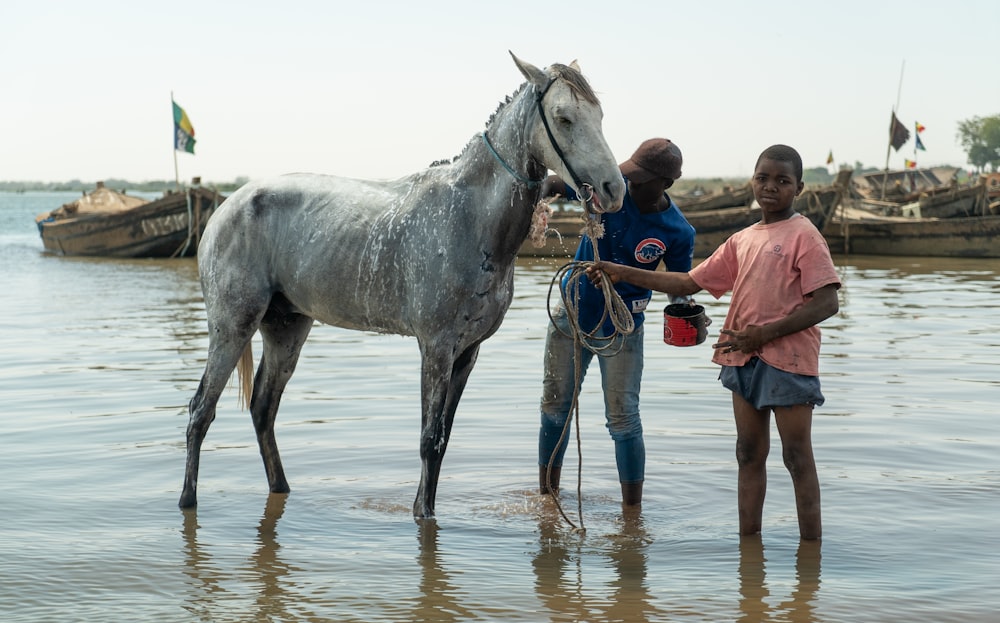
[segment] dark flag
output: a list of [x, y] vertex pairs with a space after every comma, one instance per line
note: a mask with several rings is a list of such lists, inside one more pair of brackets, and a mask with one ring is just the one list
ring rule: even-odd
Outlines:
[[892, 114], [890, 130], [890, 145], [897, 151], [906, 143], [910, 136], [909, 130], [899, 121], [894, 112]]

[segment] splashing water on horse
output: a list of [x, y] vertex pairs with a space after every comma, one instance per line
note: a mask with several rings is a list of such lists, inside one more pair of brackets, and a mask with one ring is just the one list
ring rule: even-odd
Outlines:
[[[577, 66], [556, 64], [542, 70], [511, 55], [527, 82], [505, 101], [453, 162], [432, 167], [395, 181], [368, 181], [313, 174], [295, 174], [246, 185], [230, 196], [211, 218], [197, 253], [209, 331], [208, 363], [189, 407], [186, 471], [179, 506], [195, 507], [200, 450], [227, 381], [237, 367], [250, 409], [271, 493], [289, 492], [275, 438], [274, 424], [282, 392], [293, 374], [301, 349], [315, 321], [345, 328], [415, 336], [421, 353], [421, 477], [413, 508], [415, 518], [433, 518], [437, 484], [457, 406], [483, 341], [497, 331], [512, 300], [514, 261], [527, 236], [540, 181], [551, 169], [584, 194], [591, 194], [590, 210], [612, 212], [620, 209], [626, 187], [603, 134], [601, 105]], [[259, 329], [264, 350], [253, 383], [251, 341]]]

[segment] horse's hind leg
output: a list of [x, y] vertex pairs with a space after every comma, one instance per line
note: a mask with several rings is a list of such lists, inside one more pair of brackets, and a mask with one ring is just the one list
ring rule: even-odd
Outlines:
[[413, 507], [413, 513], [416, 518], [433, 518], [437, 486], [443, 459], [445, 454], [458, 404], [478, 355], [479, 344], [469, 348], [456, 360], [448, 364], [445, 358], [431, 353], [429, 348], [422, 345], [423, 354], [421, 391], [422, 395], [422, 424], [420, 446], [421, 466], [421, 478]]
[[217, 403], [248, 340], [225, 340], [218, 338], [210, 345], [207, 363], [197, 391], [189, 404], [189, 421], [186, 434], [187, 444], [187, 453], [183, 486], [179, 502], [180, 508], [189, 508], [197, 505], [197, 483], [201, 448], [209, 427], [215, 418]]
[[280, 295], [276, 296], [261, 322], [260, 330], [263, 341], [263, 355], [255, 377], [250, 409], [269, 486], [269, 490], [274, 493], [286, 493], [290, 490], [283, 469], [274, 433], [274, 424], [282, 393], [293, 373], [302, 347], [313, 325], [313, 318], [290, 311], [290, 306]]

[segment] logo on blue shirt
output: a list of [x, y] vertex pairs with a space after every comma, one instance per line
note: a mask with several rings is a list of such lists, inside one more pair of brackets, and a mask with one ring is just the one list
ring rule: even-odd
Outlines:
[[641, 263], [652, 263], [657, 261], [665, 254], [666, 246], [661, 240], [654, 238], [646, 238], [638, 243], [635, 249], [634, 255], [636, 260]]

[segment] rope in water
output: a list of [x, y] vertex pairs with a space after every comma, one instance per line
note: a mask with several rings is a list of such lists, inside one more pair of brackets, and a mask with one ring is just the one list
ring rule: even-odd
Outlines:
[[[582, 508], [582, 453], [579, 416], [579, 397], [583, 372], [581, 364], [582, 349], [586, 348], [598, 356], [612, 356], [619, 353], [624, 344], [623, 337], [632, 333], [635, 328], [633, 316], [621, 297], [613, 287], [601, 287], [605, 300], [604, 313], [594, 329], [587, 331], [579, 325], [579, 303], [582, 280], [587, 279], [586, 270], [600, 259], [597, 240], [603, 236], [604, 228], [598, 217], [587, 210], [586, 201], [582, 200], [585, 223], [583, 233], [592, 244], [594, 261], [572, 261], [558, 269], [550, 284], [547, 303], [547, 309], [550, 321], [560, 332], [574, 340], [574, 390], [569, 414], [558, 442], [547, 463], [546, 478], [546, 489], [550, 492], [560, 514], [577, 533], [585, 533]], [[551, 468], [559, 449], [566, 440], [571, 424], [575, 421], [578, 459], [577, 488], [577, 512], [580, 523], [579, 527], [568, 517], [551, 485]], [[570, 327], [570, 334], [554, 323], [551, 305], [553, 290], [558, 287], [562, 304], [565, 308]], [[615, 330], [609, 335], [601, 335], [601, 328], [609, 318]], [[536, 213], [541, 209], [548, 210], [548, 205], [543, 199], [536, 208]], [[602, 284], [611, 284], [604, 274]]]

